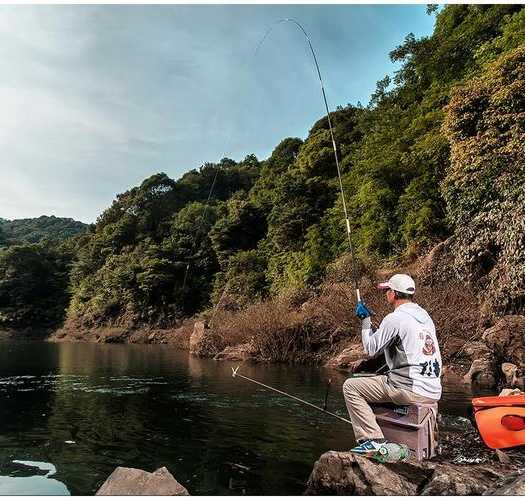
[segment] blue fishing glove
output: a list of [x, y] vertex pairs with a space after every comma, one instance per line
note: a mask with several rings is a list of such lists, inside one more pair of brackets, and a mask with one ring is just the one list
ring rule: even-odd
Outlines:
[[371, 316], [373, 314], [372, 313], [367, 307], [363, 301], [359, 301], [356, 306], [355, 311], [356, 316], [361, 319], [364, 319]]

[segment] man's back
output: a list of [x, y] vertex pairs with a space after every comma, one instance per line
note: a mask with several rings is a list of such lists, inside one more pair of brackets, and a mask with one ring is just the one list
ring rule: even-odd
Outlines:
[[427, 312], [417, 304], [410, 302], [399, 306], [391, 313], [384, 318], [381, 326], [397, 333], [385, 348], [385, 357], [390, 370], [388, 377], [389, 382], [395, 387], [406, 389], [423, 396], [438, 400], [441, 396], [441, 380], [442, 362], [434, 324]]

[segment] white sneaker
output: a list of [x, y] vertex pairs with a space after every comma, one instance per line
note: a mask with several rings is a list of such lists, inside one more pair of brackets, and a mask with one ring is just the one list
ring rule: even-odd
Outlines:
[[353, 453], [369, 456], [375, 455], [375, 454], [379, 453], [384, 443], [379, 443], [373, 440], [369, 439], [361, 443], [357, 446], [350, 450]]

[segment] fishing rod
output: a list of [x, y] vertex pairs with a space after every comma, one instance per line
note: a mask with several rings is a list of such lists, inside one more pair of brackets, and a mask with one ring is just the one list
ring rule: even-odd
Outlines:
[[[336, 418], [348, 424], [352, 424], [350, 420], [333, 413], [314, 404], [309, 402], [290, 394], [285, 392], [243, 375], [238, 372], [240, 366], [235, 367], [237, 368], [232, 368], [232, 378], [238, 377], [242, 378], [267, 389], [275, 392], [295, 400], [305, 405]], [[327, 395], [325, 397], [325, 406], [326, 402]]]
[[[316, 53], [310, 38], [303, 26], [296, 20], [292, 18], [284, 18], [275, 22], [267, 31], [255, 49], [255, 56], [263, 44], [277, 24], [287, 23], [291, 23], [297, 26], [306, 38], [315, 66], [321, 89], [324, 105], [326, 112], [332, 147], [335, 160], [338, 178], [339, 189], [341, 197], [344, 214], [347, 236], [351, 260], [351, 269], [352, 279], [354, 283], [357, 302], [361, 301], [358, 276], [356, 270], [356, 264], [352, 238], [352, 235], [341, 171], [339, 158], [332, 122], [332, 116], [328, 104], [325, 88]], [[205, 214], [217, 177], [218, 169], [213, 180], [201, 221], [203, 223]], [[227, 284], [213, 310], [212, 321], [226, 292]], [[183, 283], [183, 289], [185, 289], [187, 279], [190, 267], [190, 262], [187, 262]]]
[[306, 38], [314, 61], [321, 89], [329, 127], [331, 141], [334, 154], [338, 177], [339, 185], [343, 208], [346, 226], [346, 230], [351, 259], [351, 271], [356, 293], [357, 301], [361, 301], [361, 297], [359, 287], [359, 280], [357, 276], [351, 229], [342, 179], [340, 164], [333, 129], [330, 110], [328, 104], [323, 81], [317, 57], [309, 36], [303, 26], [296, 20], [292, 18], [284, 18], [275, 22], [267, 31], [259, 43], [255, 52], [257, 53], [261, 46], [277, 24], [287, 23], [291, 23], [297, 26]]

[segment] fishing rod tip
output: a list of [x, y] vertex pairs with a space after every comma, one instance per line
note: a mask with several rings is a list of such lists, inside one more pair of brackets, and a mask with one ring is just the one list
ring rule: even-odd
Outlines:
[[234, 369], [232, 366], [232, 377], [234, 378], [236, 375], [239, 368], [239, 366], [238, 366]]

